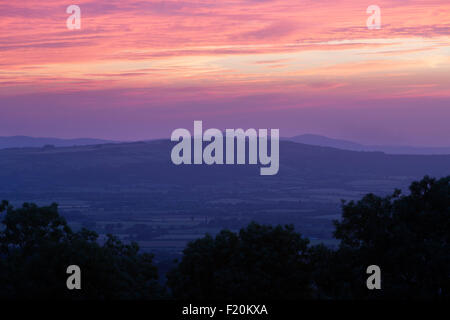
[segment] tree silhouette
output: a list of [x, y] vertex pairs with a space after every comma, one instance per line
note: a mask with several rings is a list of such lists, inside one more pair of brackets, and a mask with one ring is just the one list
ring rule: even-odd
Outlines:
[[[292, 226], [280, 227], [263, 226], [253, 223], [238, 233], [223, 230], [214, 238], [209, 235], [189, 243], [178, 266], [168, 274], [168, 284], [177, 299], [292, 299], [307, 298], [334, 299], [429, 298], [437, 299], [450, 298], [450, 176], [439, 180], [426, 177], [410, 185], [410, 195], [402, 195], [398, 189], [391, 195], [384, 197], [368, 194], [358, 201], [342, 202], [342, 221], [335, 221], [335, 237], [341, 241], [339, 249], [333, 250], [322, 245], [308, 246], [308, 240], [295, 232]], [[382, 290], [368, 290], [366, 284], [366, 268], [371, 265], [379, 265], [382, 273]]]
[[390, 298], [398, 297], [413, 298], [450, 298], [450, 177], [437, 180], [426, 176], [421, 181], [413, 182], [410, 187], [410, 195], [402, 195], [398, 189], [392, 195], [385, 197], [379, 197], [372, 194], [367, 195], [357, 202], [344, 203], [342, 221], [335, 221], [336, 230], [334, 236], [342, 241], [338, 254], [344, 257], [348, 255], [347, 266], [350, 273], [357, 275], [353, 280], [361, 285], [354, 285], [354, 296], [367, 297], [372, 296], [366, 289], [361, 277], [365, 277], [365, 269], [368, 265], [375, 264], [380, 266], [382, 271], [383, 287], [382, 296]]
[[307, 246], [309, 241], [294, 231], [293, 226], [264, 226], [253, 222], [246, 228], [241, 230], [238, 234], [228, 231], [222, 231], [214, 238], [209, 235], [190, 243], [184, 251], [182, 260], [176, 268], [168, 274], [168, 284], [172, 291], [175, 298], [185, 299], [295, 299], [311, 297], [310, 276], [311, 272], [307, 259]]
[[[175, 299], [209, 300], [320, 299], [370, 299], [377, 298], [450, 299], [450, 176], [438, 180], [427, 177], [410, 185], [410, 194], [404, 195], [398, 190], [385, 197], [368, 194], [358, 201], [342, 202], [342, 220], [335, 222], [334, 236], [341, 241], [336, 251], [323, 245], [309, 246], [309, 240], [297, 233], [292, 225], [274, 227], [252, 223], [237, 233], [223, 230], [214, 237], [207, 235], [188, 244], [179, 263], [167, 275], [169, 288]], [[26, 203], [20, 208], [15, 209], [5, 200], [0, 205], [0, 210], [3, 226], [0, 230], [0, 298], [141, 299], [168, 297], [157, 283], [157, 272], [152, 255], [140, 253], [137, 243], [125, 244], [110, 234], [101, 245], [97, 233], [84, 229], [75, 233], [58, 213], [57, 205], [42, 207]], [[82, 290], [67, 290], [66, 285], [66, 267], [74, 264], [80, 266], [82, 271]], [[382, 290], [368, 290], [366, 286], [366, 270], [369, 265], [377, 265], [381, 268]]]
[[[0, 234], [0, 297], [14, 298], [103, 299], [140, 299], [159, 298], [163, 293], [157, 282], [157, 270], [152, 261], [153, 256], [149, 254], [140, 254], [136, 243], [126, 245], [112, 235], [108, 235], [103, 246], [98, 243], [98, 235], [94, 232], [83, 229], [78, 232], [73, 232], [64, 219], [58, 214], [57, 205], [42, 207], [25, 203], [21, 208], [15, 209], [4, 200], [0, 206], [0, 212], [6, 212], [2, 221], [4, 227]], [[68, 290], [66, 286], [67, 275], [66, 270], [69, 265], [78, 265], [82, 271], [82, 290]]]

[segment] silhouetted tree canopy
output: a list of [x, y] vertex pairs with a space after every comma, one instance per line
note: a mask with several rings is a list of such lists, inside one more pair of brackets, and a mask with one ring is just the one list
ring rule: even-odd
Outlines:
[[383, 289], [380, 293], [383, 297], [428, 298], [450, 297], [450, 177], [437, 180], [426, 176], [421, 181], [413, 182], [410, 187], [410, 195], [402, 195], [398, 189], [391, 196], [381, 197], [369, 194], [356, 202], [352, 201], [343, 204], [343, 213], [341, 221], [335, 221], [336, 230], [334, 236], [342, 241], [338, 254], [345, 258], [350, 274], [360, 286], [354, 285], [354, 296], [368, 296], [368, 291], [364, 287], [365, 269], [370, 264], [379, 265], [382, 271]]
[[[23, 207], [15, 209], [4, 200], [0, 206], [0, 212], [6, 212], [2, 221], [3, 227], [0, 231], [0, 297], [14, 298], [103, 299], [134, 299], [157, 298], [163, 293], [157, 282], [157, 270], [152, 261], [152, 254], [139, 254], [139, 248], [135, 242], [127, 246], [113, 236], [108, 234], [105, 244], [101, 245], [97, 242], [98, 234], [84, 229], [78, 232], [73, 232], [66, 222], [64, 218], [59, 215], [56, 204], [45, 207], [25, 203]], [[82, 282], [82, 290], [68, 290], [66, 286], [67, 277], [66, 270], [69, 265], [77, 265], [81, 268]]]
[[214, 238], [209, 235], [189, 243], [178, 266], [168, 276], [168, 284], [172, 290], [175, 298], [184, 299], [295, 299], [311, 297], [310, 276], [311, 272], [307, 256], [307, 246], [309, 241], [294, 231], [293, 226], [264, 226], [252, 223], [237, 234], [229, 231], [222, 231]]
[[[423, 298], [450, 299], [450, 176], [438, 180], [427, 177], [410, 185], [410, 194], [404, 195], [398, 190], [385, 197], [368, 194], [358, 201], [342, 202], [342, 220], [336, 221], [334, 236], [340, 240], [339, 248], [334, 250], [322, 245], [310, 246], [308, 240], [295, 231], [293, 226], [269, 226], [252, 223], [238, 232], [223, 230], [214, 237], [207, 235], [188, 244], [178, 264], [167, 275], [168, 285], [174, 298], [195, 300], [304, 299], [315, 298], [326, 299]], [[26, 204], [16, 210], [4, 200], [0, 205], [0, 210], [3, 226], [0, 230], [0, 297], [17, 298], [90, 298], [149, 299], [162, 297], [163, 291], [157, 283], [157, 271], [149, 254], [140, 254], [136, 242], [126, 245], [110, 234], [103, 245], [98, 244], [98, 234], [84, 229], [75, 233], [58, 213], [56, 204], [46, 207]], [[66, 267], [73, 264], [80, 265], [82, 272], [82, 290], [69, 291], [66, 287]], [[382, 290], [368, 290], [366, 286], [368, 265], [377, 265], [381, 268]]]
[[[368, 194], [358, 201], [342, 202], [342, 221], [335, 221], [335, 236], [341, 243], [338, 250], [333, 250], [323, 245], [308, 246], [308, 240], [296, 233], [292, 226], [282, 227], [263, 226], [253, 223], [238, 233], [223, 231], [214, 238], [208, 235], [190, 243], [184, 251], [181, 263], [169, 274], [168, 283], [175, 298], [188, 299], [288, 299], [309, 298], [332, 299], [423, 298], [450, 298], [450, 198], [449, 177], [438, 180], [427, 177], [410, 185], [410, 195], [402, 195], [398, 189], [391, 195], [384, 197]], [[367, 277], [366, 268], [371, 265], [377, 265], [381, 268], [382, 290], [368, 290], [366, 284]]]

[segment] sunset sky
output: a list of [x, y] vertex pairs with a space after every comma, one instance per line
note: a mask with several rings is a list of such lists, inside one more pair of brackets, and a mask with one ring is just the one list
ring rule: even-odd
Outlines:
[[[332, 0], [202, 0], [162, 1], [140, 0], [84, 0], [75, 2], [56, 0], [10, 1], [0, 0], [0, 136], [22, 135], [70, 138], [87, 137], [123, 140], [169, 138], [172, 130], [182, 127], [192, 130], [193, 120], [203, 120], [204, 127], [227, 128], [280, 128], [280, 136], [313, 133], [370, 144], [401, 144], [450, 147], [450, 1], [446, 0]], [[81, 7], [81, 30], [68, 30], [66, 8], [73, 3]], [[381, 8], [382, 27], [378, 30], [369, 30], [366, 25], [368, 6], [375, 4]]]

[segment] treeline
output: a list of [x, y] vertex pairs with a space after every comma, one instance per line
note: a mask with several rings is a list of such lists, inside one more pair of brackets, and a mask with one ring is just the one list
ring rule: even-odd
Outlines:
[[[334, 236], [340, 241], [339, 249], [333, 250], [322, 245], [310, 245], [309, 240], [294, 230], [293, 226], [269, 226], [252, 223], [237, 233], [224, 230], [214, 237], [207, 235], [188, 244], [181, 259], [167, 275], [166, 288], [158, 283], [158, 273], [151, 254], [140, 253], [137, 243], [125, 244], [110, 234], [101, 246], [96, 233], [85, 229], [75, 233], [58, 213], [56, 204], [45, 207], [25, 203], [21, 208], [14, 208], [6, 201], [1, 202], [0, 209], [2, 226], [0, 230], [0, 298], [69, 299], [140, 299], [243, 300], [344, 299], [450, 299], [450, 176], [438, 180], [427, 177], [410, 185], [410, 194], [404, 195], [397, 189], [392, 195], [384, 197], [368, 194], [358, 201], [342, 202], [342, 220], [336, 221]], [[66, 268], [70, 265], [79, 265], [82, 271], [82, 290], [68, 290], [66, 286], [67, 275]], [[368, 290], [366, 284], [368, 265], [378, 265], [381, 269], [381, 290]]]

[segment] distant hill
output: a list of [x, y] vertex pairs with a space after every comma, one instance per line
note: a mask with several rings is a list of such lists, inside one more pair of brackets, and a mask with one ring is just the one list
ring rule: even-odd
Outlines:
[[18, 136], [8, 136], [4, 137], [0, 137], [0, 149], [11, 148], [38, 147], [42, 147], [48, 145], [52, 145], [56, 147], [62, 147], [90, 145], [110, 143], [114, 141], [107, 140], [86, 138], [72, 139], [64, 139], [54, 138], [40, 137]]
[[82, 187], [103, 188], [108, 185], [134, 186], [143, 185], [179, 185], [191, 186], [199, 184], [216, 186], [231, 182], [263, 189], [267, 192], [274, 192], [277, 188], [302, 185], [326, 187], [341, 187], [344, 182], [387, 179], [398, 181], [410, 181], [428, 174], [436, 177], [450, 174], [450, 155], [390, 155], [379, 152], [357, 152], [302, 144], [286, 141], [280, 141], [280, 170], [278, 175], [263, 177], [259, 175], [259, 165], [173, 165], [169, 154], [174, 143], [167, 140], [157, 140], [149, 142], [122, 143], [58, 148], [29, 148], [0, 150], [0, 176], [4, 189], [32, 189], [49, 187], [66, 188]]
[[400, 154], [423, 155], [429, 155], [450, 154], [450, 147], [426, 147], [404, 146], [367, 145], [365, 145], [345, 140], [335, 139], [324, 136], [311, 134], [305, 134], [303, 135], [295, 136], [290, 138], [286, 138], [286, 140], [305, 144], [335, 148], [354, 151], [378, 151], [390, 154]]
[[269, 224], [293, 224], [304, 234], [313, 239], [330, 241], [333, 228], [331, 221], [339, 218], [341, 199], [355, 200], [367, 193], [383, 195], [390, 194], [397, 188], [405, 191], [412, 181], [420, 179], [425, 175], [440, 177], [450, 175], [450, 155], [390, 155], [380, 152], [358, 152], [303, 144], [280, 140], [280, 159], [279, 174], [272, 176], [260, 176], [260, 165], [174, 165], [171, 161], [171, 149], [176, 143], [166, 140], [156, 141], [48, 148], [21, 148], [0, 150], [0, 199], [7, 199], [18, 205], [24, 202], [35, 202], [40, 204], [59, 203], [68, 219], [92, 226], [94, 222], [99, 233], [106, 232], [105, 225], [118, 222], [129, 225], [147, 223], [169, 233], [154, 241], [141, 242], [142, 247], [180, 252], [188, 240], [207, 231], [213, 234], [220, 229], [241, 227], [252, 221]]
[[[426, 147], [404, 146], [365, 145], [345, 140], [331, 138], [324, 136], [312, 134], [304, 134], [288, 138], [281, 138], [283, 140], [310, 145], [334, 148], [353, 151], [383, 152], [387, 154], [436, 155], [450, 155], [450, 147]], [[64, 147], [98, 145], [112, 143], [120, 143], [117, 141], [89, 138], [66, 139], [46, 137], [12, 136], [0, 136], [0, 149], [15, 148], [41, 148], [45, 146]], [[149, 140], [146, 142], [151, 142], [154, 140]]]

